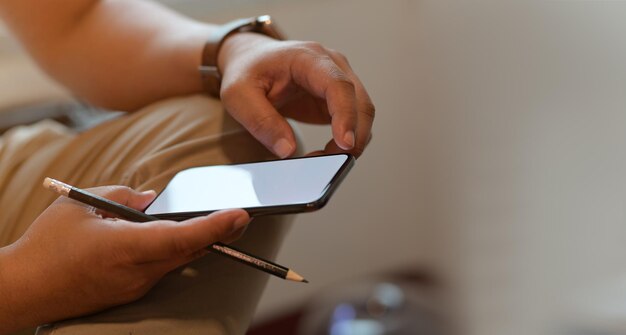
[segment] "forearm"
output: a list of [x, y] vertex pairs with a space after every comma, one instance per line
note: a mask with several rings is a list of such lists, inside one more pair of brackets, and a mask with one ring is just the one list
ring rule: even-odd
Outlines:
[[[10, 252], [11, 246], [0, 249], [0, 334], [7, 334], [28, 327], [32, 327], [37, 325], [36, 318], [36, 311], [26, 307], [27, 302], [32, 301], [31, 294], [37, 288], [31, 288], [25, 287], [27, 290], [22, 290], [26, 284], [20, 279], [22, 273], [16, 273], [14, 261], [11, 257]], [[20, 300], [16, 300], [15, 297], [20, 297]]]
[[76, 94], [98, 105], [123, 110], [133, 110], [152, 102], [171, 96], [201, 92], [202, 87], [197, 68], [199, 64], [203, 45], [214, 26], [193, 21], [157, 4], [142, 0], [73, 0], [60, 3], [49, 0], [28, 0], [14, 1], [2, 0], [0, 4], [2, 16], [35, 60], [54, 78], [69, 88]]
[[[59, 260], [52, 257], [43, 261], [42, 253], [34, 252], [24, 252], [24, 243], [20, 240], [11, 245], [0, 249], [0, 335], [7, 334], [55, 321], [90, 312], [106, 307], [106, 305], [91, 304], [85, 307], [86, 302], [74, 298], [80, 290], [78, 285], [73, 282], [67, 266], [68, 258]], [[58, 251], [51, 246], [43, 252], [53, 255]], [[82, 308], [81, 313], [76, 313], [76, 308]], [[43, 245], [47, 244], [39, 242]]]

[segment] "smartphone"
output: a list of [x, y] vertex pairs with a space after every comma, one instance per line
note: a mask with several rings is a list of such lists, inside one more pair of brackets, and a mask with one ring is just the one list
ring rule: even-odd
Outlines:
[[146, 209], [144, 213], [165, 219], [176, 220], [183, 220], [193, 217], [205, 215], [218, 210], [232, 208], [243, 208], [252, 216], [305, 212], [317, 210], [323, 207], [354, 164], [355, 158], [347, 153], [327, 155], [229, 165], [196, 167], [184, 170], [176, 174], [166, 187]]

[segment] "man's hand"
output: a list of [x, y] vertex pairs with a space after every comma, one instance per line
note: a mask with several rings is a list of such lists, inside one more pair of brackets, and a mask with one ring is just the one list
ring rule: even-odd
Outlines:
[[[202, 84], [198, 70], [205, 41], [215, 30], [215, 26], [192, 20], [152, 1], [98, 0], [67, 0], [62, 7], [53, 1], [24, 0], [16, 1], [0, 1], [0, 15], [41, 67], [57, 80], [65, 85], [76, 95], [97, 105], [117, 110], [133, 111], [157, 101], [171, 97], [203, 92]], [[296, 144], [293, 132], [284, 118], [289, 117], [303, 122], [332, 125], [332, 139], [325, 148], [325, 152], [348, 151], [359, 157], [369, 140], [374, 116], [374, 107], [365, 89], [343, 55], [313, 42], [277, 41], [257, 33], [236, 33], [226, 39], [219, 51], [218, 66], [223, 75], [221, 95], [225, 108], [256, 138], [278, 156], [285, 157], [294, 153]]]
[[347, 60], [341, 53], [325, 48], [316, 42], [277, 41], [256, 33], [238, 33], [228, 38], [222, 46], [218, 59], [218, 65], [223, 73], [221, 97], [227, 111], [271, 151], [283, 158], [292, 154], [296, 146], [294, 134], [285, 117], [308, 123], [321, 124], [332, 123], [332, 139], [323, 151], [328, 152], [350, 151], [358, 157], [362, 153], [370, 138], [375, 108], [359, 79], [352, 70]]
[[[205, 247], [217, 241], [229, 242], [239, 237], [250, 219], [244, 210], [228, 210], [182, 222], [164, 221], [137, 223], [107, 217], [106, 213], [98, 213], [90, 207], [67, 198], [59, 198], [36, 219], [26, 233], [15, 243], [0, 250], [0, 334], [31, 326], [93, 312], [109, 307], [133, 301], [142, 296], [166, 273], [207, 253]], [[89, 189], [94, 193], [142, 211], [156, 196], [152, 191], [140, 193], [128, 188], [115, 186]]]

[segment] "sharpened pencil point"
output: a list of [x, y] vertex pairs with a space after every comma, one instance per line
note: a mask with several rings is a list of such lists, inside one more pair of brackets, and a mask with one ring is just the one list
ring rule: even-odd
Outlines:
[[298, 282], [303, 282], [308, 283], [308, 281], [303, 277], [295, 272], [291, 270], [288, 270], [288, 272], [285, 278], [285, 279]]

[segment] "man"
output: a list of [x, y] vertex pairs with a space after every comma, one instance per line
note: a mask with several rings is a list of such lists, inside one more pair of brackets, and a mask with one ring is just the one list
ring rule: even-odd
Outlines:
[[[203, 248], [214, 241], [233, 241], [242, 234], [250, 218], [241, 210], [226, 211], [180, 223], [164, 221], [140, 224], [107, 218], [71, 200], [59, 199], [46, 209], [55, 198], [38, 186], [45, 175], [80, 186], [119, 184], [147, 191], [141, 192], [122, 187], [100, 187], [91, 191], [142, 210], [175, 172], [191, 166], [288, 157], [298, 152], [295, 133], [286, 118], [312, 123], [331, 123], [332, 137], [324, 152], [348, 151], [360, 156], [369, 140], [375, 110], [365, 90], [343, 55], [313, 42], [279, 41], [261, 31], [247, 32], [193, 21], [147, 0], [69, 0], [61, 2], [36, 0], [0, 1], [0, 15], [36, 61], [49, 74], [80, 97], [105, 108], [134, 112], [78, 134], [56, 124], [44, 123], [7, 132], [0, 145], [0, 206], [3, 210], [0, 231], [0, 279], [0, 334], [75, 317], [131, 302], [145, 295], [164, 275], [156, 289], [139, 301], [92, 316], [57, 323], [40, 331], [52, 333], [174, 333], [179, 332], [244, 333], [267, 277], [205, 255]], [[250, 251], [272, 258], [285, 232], [284, 218], [257, 220], [241, 242]], [[197, 69], [208, 60], [214, 62], [220, 75], [202, 81]], [[169, 98], [202, 93], [207, 89], [218, 93], [222, 103], [203, 97]], [[188, 274], [170, 272], [195, 259]], [[222, 31], [226, 31], [211, 45], [205, 45], [208, 38]]]

